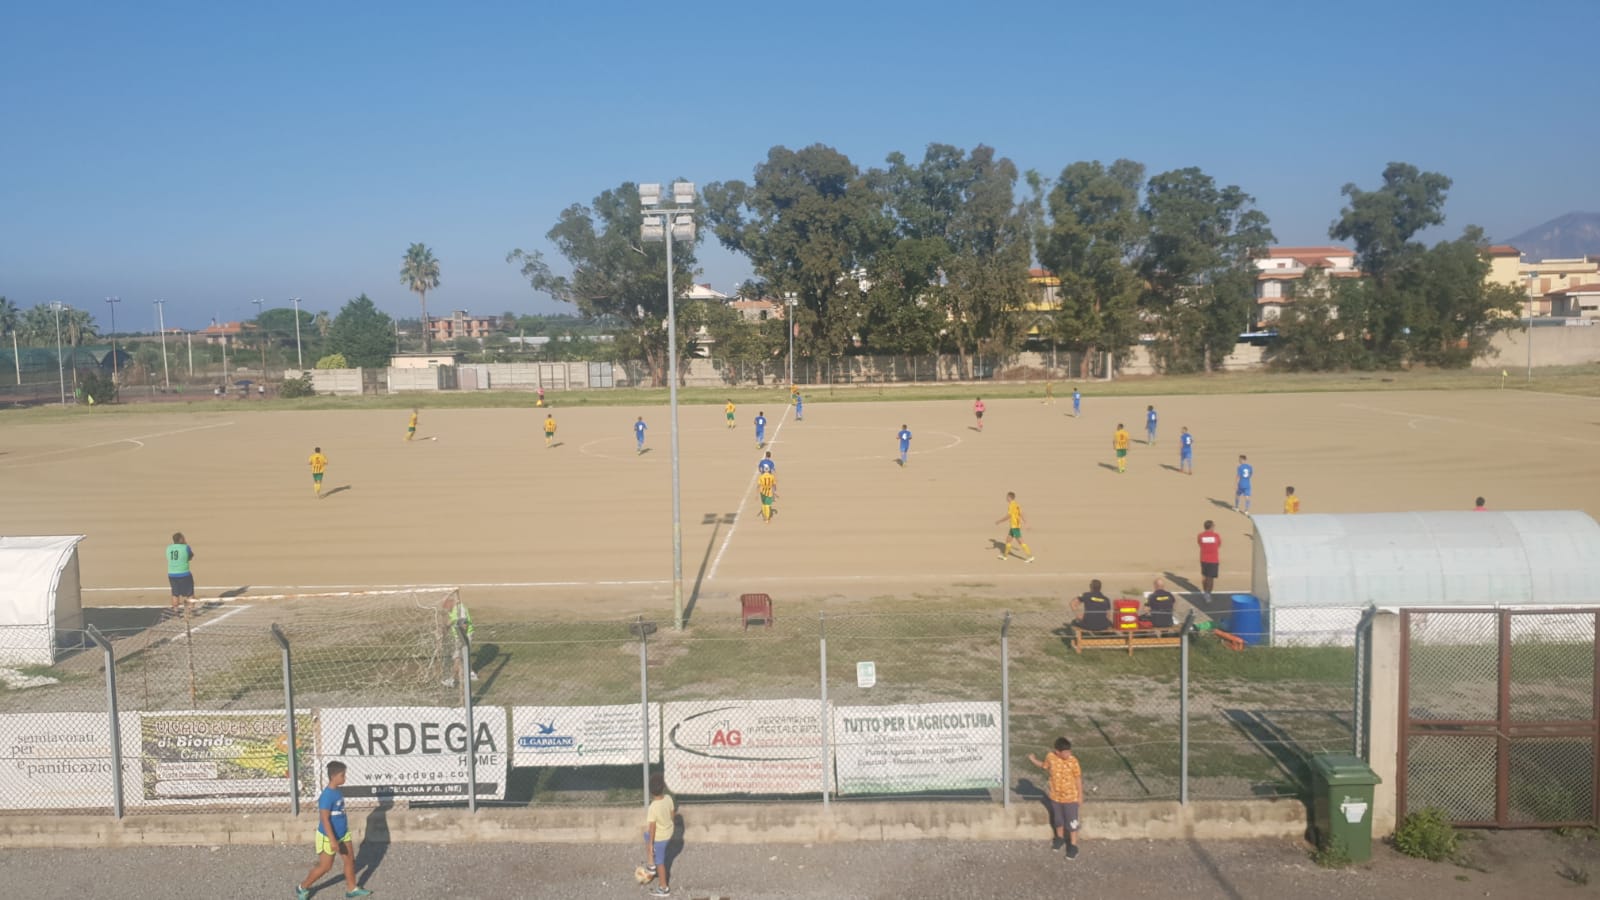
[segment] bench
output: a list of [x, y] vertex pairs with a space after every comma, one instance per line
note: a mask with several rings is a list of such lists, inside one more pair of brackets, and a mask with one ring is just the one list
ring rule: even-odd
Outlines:
[[1084, 649], [1126, 649], [1130, 656], [1136, 648], [1179, 647], [1182, 640], [1178, 629], [1141, 629], [1097, 631], [1086, 630], [1076, 625], [1071, 625], [1071, 644], [1075, 652], [1081, 654]]

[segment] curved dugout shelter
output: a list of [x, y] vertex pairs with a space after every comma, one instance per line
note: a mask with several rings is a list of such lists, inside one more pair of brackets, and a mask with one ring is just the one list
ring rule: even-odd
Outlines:
[[1273, 515], [1254, 517], [1253, 591], [1266, 608], [1271, 641], [1280, 644], [1349, 644], [1364, 608], [1600, 606], [1600, 524], [1580, 511], [1525, 511], [1491, 512], [1452, 511], [1326, 515]]
[[53, 665], [62, 646], [76, 647], [79, 640], [77, 632], [84, 627], [81, 606], [77, 545], [85, 538], [81, 535], [63, 536], [0, 536], [0, 666]]

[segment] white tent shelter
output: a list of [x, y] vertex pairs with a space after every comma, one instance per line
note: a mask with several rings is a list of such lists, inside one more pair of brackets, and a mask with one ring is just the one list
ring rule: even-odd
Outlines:
[[1333, 515], [1278, 515], [1254, 517], [1253, 591], [1266, 607], [1272, 641], [1281, 644], [1350, 644], [1354, 628], [1363, 608], [1474, 607], [1551, 607], [1600, 605], [1600, 523], [1580, 511], [1527, 511], [1493, 512], [1452, 511]]
[[[83, 630], [77, 545], [84, 535], [42, 536], [0, 537], [0, 665], [53, 665], [64, 633]], [[72, 635], [66, 637], [75, 647], [78, 637]]]

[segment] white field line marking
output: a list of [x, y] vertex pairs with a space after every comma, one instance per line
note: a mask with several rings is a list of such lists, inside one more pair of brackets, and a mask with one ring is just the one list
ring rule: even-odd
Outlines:
[[168, 431], [103, 441], [83, 446], [57, 449], [15, 458], [4, 462], [11, 463], [49, 456], [82, 451], [123, 443], [132, 443], [142, 447], [143, 441], [163, 437], [203, 430], [230, 426], [236, 423], [229, 421], [185, 428]]
[[212, 625], [218, 624], [230, 617], [251, 608], [251, 605], [238, 605], [227, 611], [217, 618], [200, 624], [192, 626], [189, 630], [191, 632], [199, 631]]
[[[1530, 433], [1524, 429], [1509, 428], [1476, 422], [1472, 422], [1448, 416], [1418, 413], [1401, 410], [1393, 410], [1353, 403], [1346, 403], [1341, 405], [1348, 408], [1409, 418], [1409, 427], [1416, 428], [1411, 422], [1429, 420], [1467, 426], [1476, 431], [1492, 431], [1524, 437]], [[1558, 434], [1553, 436], [1558, 440], [1600, 446], [1600, 441]]]
[[[706, 582], [715, 580], [719, 566], [736, 532], [752, 490], [755, 488], [760, 473], [759, 464], [757, 470], [751, 477], [736, 509], [735, 517], [706, 575]], [[768, 444], [776, 444], [782, 428], [787, 421], [788, 413], [793, 407], [791, 403], [785, 409], [780, 421], [774, 429], [771, 440]]]

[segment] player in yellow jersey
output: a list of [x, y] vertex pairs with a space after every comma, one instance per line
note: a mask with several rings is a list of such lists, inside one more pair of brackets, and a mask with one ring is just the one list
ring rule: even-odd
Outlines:
[[1016, 501], [1014, 492], [1008, 492], [1006, 496], [1008, 507], [1007, 515], [996, 520], [996, 524], [1009, 522], [1009, 530], [999, 558], [1003, 561], [1009, 557], [1012, 540], [1016, 542], [1026, 562], [1030, 563], [1034, 561], [1034, 557], [1022, 536], [1022, 526], [1025, 520], [1019, 505]]
[[320, 498], [326, 468], [328, 460], [319, 447], [315, 447], [313, 453], [308, 459], [313, 481], [315, 494]]
[[726, 427], [731, 430], [735, 428], [735, 416], [736, 406], [730, 398], [725, 405]]
[[414, 408], [409, 418], [407, 433], [405, 440], [409, 442], [413, 440], [418, 426], [418, 410]]
[[1053, 405], [1054, 400], [1053, 387], [1053, 382], [1047, 380], [1045, 384], [1043, 403]]
[[1130, 441], [1130, 437], [1123, 424], [1119, 423], [1113, 439], [1113, 445], [1116, 457], [1118, 474], [1124, 473], [1126, 469], [1126, 459]]
[[1289, 515], [1298, 514], [1300, 510], [1300, 500], [1296, 494], [1294, 486], [1287, 486], [1284, 504], [1284, 513]]
[[557, 427], [556, 422], [552, 416], [547, 416], [544, 422], [544, 432], [547, 448], [552, 447]]
[[776, 497], [777, 485], [776, 475], [772, 472], [768, 471], [760, 474], [757, 483], [760, 496], [762, 518], [764, 523], [769, 522], [775, 512], [773, 504]]

